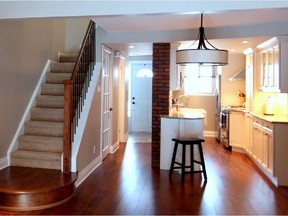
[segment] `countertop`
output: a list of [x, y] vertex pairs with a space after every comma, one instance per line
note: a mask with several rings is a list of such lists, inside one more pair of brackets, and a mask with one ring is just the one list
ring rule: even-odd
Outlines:
[[252, 112], [250, 112], [252, 115], [261, 119], [268, 121], [272, 123], [284, 123], [288, 124], [288, 116], [286, 115], [268, 115], [260, 114], [256, 114]]
[[254, 113], [242, 108], [241, 109], [237, 108], [232, 108], [229, 110], [234, 111], [249, 113], [253, 116], [264, 120], [272, 123], [287, 123], [288, 125], [288, 115], [276, 115], [278, 114], [272, 115], [267, 115]]
[[167, 118], [184, 119], [203, 119], [207, 118], [207, 112], [203, 109], [184, 108], [179, 108], [177, 112], [176, 108], [172, 108], [169, 113], [169, 115], [161, 115], [161, 118]]

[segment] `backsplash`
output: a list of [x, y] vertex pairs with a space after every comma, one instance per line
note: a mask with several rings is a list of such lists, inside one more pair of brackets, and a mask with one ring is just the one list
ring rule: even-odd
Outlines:
[[288, 94], [284, 93], [268, 93], [258, 92], [255, 94], [254, 101], [254, 106], [253, 111], [256, 113], [260, 114], [264, 114], [266, 112], [265, 111], [267, 100], [270, 100], [270, 103], [272, 103], [273, 109], [273, 113], [276, 115], [288, 115]]

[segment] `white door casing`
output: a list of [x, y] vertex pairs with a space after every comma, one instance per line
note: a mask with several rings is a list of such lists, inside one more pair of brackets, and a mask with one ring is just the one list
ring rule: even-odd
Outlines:
[[102, 49], [102, 92], [101, 101], [102, 105], [101, 111], [102, 109], [101, 130], [102, 131], [101, 138], [101, 146], [102, 160], [104, 160], [110, 152], [111, 140], [111, 126], [110, 128], [111, 122], [112, 109], [111, 106], [111, 78], [112, 56], [112, 50], [105, 46], [103, 46]]
[[152, 78], [153, 74], [152, 70], [152, 66], [151, 62], [146, 64], [132, 64], [131, 67], [131, 131], [144, 131], [151, 132], [152, 116]]

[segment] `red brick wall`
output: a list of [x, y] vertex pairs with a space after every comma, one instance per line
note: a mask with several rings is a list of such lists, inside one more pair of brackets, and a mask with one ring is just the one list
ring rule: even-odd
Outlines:
[[170, 73], [170, 43], [153, 43], [153, 65], [152, 98], [152, 167], [160, 167], [160, 124], [161, 122], [160, 115], [164, 115], [169, 113], [169, 95]]

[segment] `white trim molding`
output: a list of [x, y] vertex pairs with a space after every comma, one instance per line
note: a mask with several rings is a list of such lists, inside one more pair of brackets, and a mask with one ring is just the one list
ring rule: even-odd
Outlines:
[[204, 131], [204, 137], [217, 137], [217, 131]]
[[99, 155], [95, 160], [94, 160], [80, 172], [76, 181], [76, 187], [78, 187], [92, 172], [102, 163], [101, 158]]
[[110, 147], [110, 153], [114, 154], [119, 148], [119, 141], [118, 140], [111, 146]]
[[6, 157], [2, 158], [0, 158], [0, 170], [8, 166], [8, 158]]

